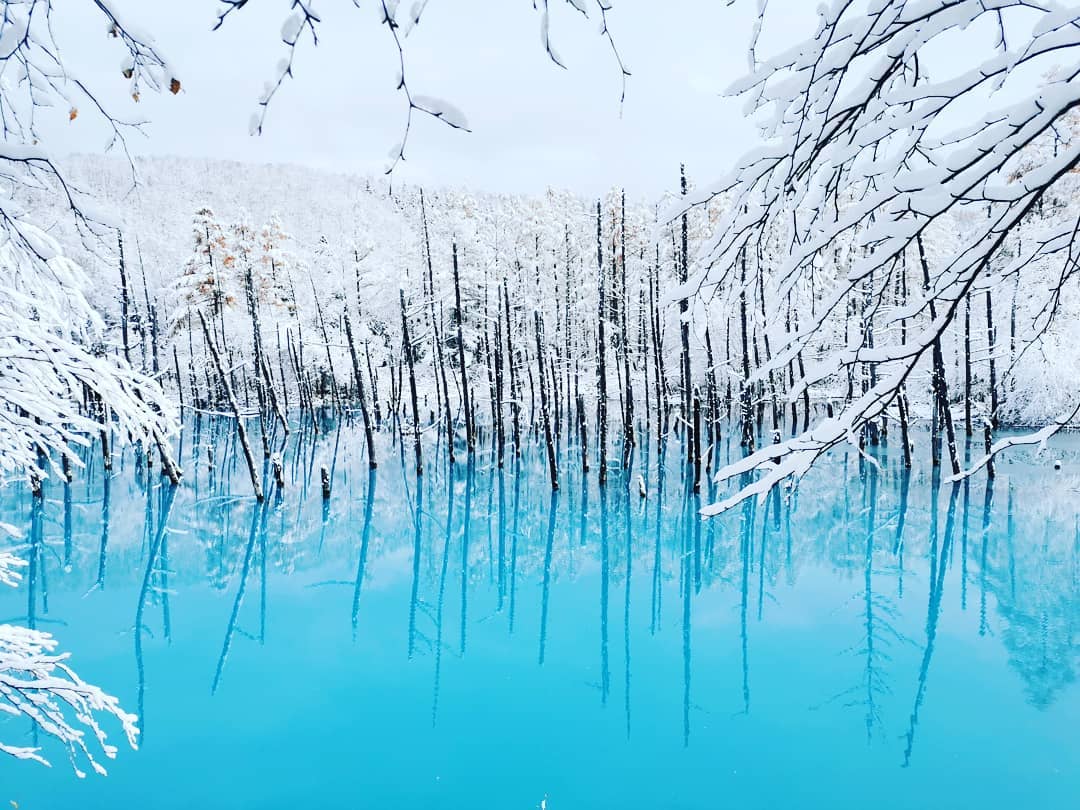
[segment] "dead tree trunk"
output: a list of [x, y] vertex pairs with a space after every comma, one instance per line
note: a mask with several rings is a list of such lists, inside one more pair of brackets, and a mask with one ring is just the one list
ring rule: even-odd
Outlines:
[[457, 345], [461, 379], [461, 389], [462, 403], [465, 416], [467, 448], [471, 456], [475, 450], [475, 430], [468, 386], [463, 330], [463, 310], [461, 297], [457, 247], [456, 241], [452, 246], [453, 275], [454, 281], [457, 335]]
[[693, 493], [700, 493], [701, 471], [701, 441], [700, 443], [701, 414], [700, 399], [696, 391], [693, 397], [693, 437], [692, 448], [694, 479], [693, 482]]
[[620, 320], [621, 336], [620, 343], [624, 382], [623, 445], [623, 468], [630, 469], [632, 451], [635, 445], [633, 386], [631, 381], [630, 354], [630, 344], [627, 313], [628, 307], [626, 265], [626, 231], [625, 190], [621, 196], [621, 226], [620, 230], [621, 246], [621, 276], [620, 281], [621, 293]]
[[[938, 410], [945, 427], [947, 444], [953, 474], [959, 474], [960, 468], [955, 437], [955, 431], [949, 407], [948, 389], [945, 374], [945, 368], [941, 346], [940, 335], [934, 337], [932, 349], [933, 361], [932, 383]], [[916, 238], [924, 285], [928, 292], [930, 284], [929, 271], [921, 235]], [[929, 313], [932, 321], [936, 321], [936, 307], [932, 296], [928, 301]]]
[[549, 394], [547, 388], [543, 346], [543, 322], [539, 311], [534, 311], [534, 317], [538, 375], [537, 382], [540, 389], [541, 413], [546, 445], [550, 479], [553, 491], [558, 491], [559, 487], [557, 460], [552, 431], [551, 416], [549, 410]]
[[582, 472], [586, 475], [589, 471], [587, 431], [586, 415], [584, 397], [580, 392], [576, 397], [577, 415], [580, 448], [582, 463]]
[[125, 360], [130, 367], [131, 362], [130, 355], [129, 321], [130, 293], [126, 269], [122, 234], [118, 229], [117, 233], [119, 260], [119, 269], [121, 284], [121, 326], [123, 350]]
[[487, 290], [485, 286], [482, 346], [485, 358], [485, 362], [488, 379], [490, 412], [491, 418], [491, 430], [497, 433], [497, 424], [499, 420], [498, 407], [499, 398], [496, 393], [495, 372], [495, 363], [494, 354], [490, 332], [490, 323]]
[[423, 473], [423, 469], [419, 414], [413, 352], [408, 329], [408, 321], [403, 290], [399, 288], [399, 292], [402, 320], [403, 348], [408, 369], [411, 399], [411, 409], [413, 422], [414, 450], [416, 475], [420, 477]]
[[[718, 388], [716, 384], [716, 365], [711, 336], [710, 325], [706, 325], [705, 336], [708, 367], [706, 383], [706, 417], [708, 428], [706, 435], [710, 446], [716, 445], [719, 438], [719, 421]], [[706, 466], [710, 469], [712, 456], [710, 452], [710, 465]]]
[[309, 280], [311, 284], [316, 311], [325, 350], [330, 379], [332, 400], [336, 411], [341, 413], [341, 405], [336, 382], [336, 374], [333, 363], [328, 332], [314, 282], [309, 273]]
[[[682, 404], [682, 414], [685, 432], [693, 429], [690, 420], [692, 378], [689, 342], [688, 300], [685, 296], [679, 300], [682, 377], [683, 381]], [[681, 246], [679, 266], [679, 284], [686, 285], [688, 278], [688, 215], [685, 211], [681, 218]], [[680, 183], [682, 196], [686, 196], [688, 190], [685, 169], [685, 165], [680, 165]], [[687, 436], [686, 446], [687, 450], [687, 463], [692, 465], [693, 437]]]
[[502, 289], [497, 287], [497, 297], [493, 339], [495, 374], [495, 424], [497, 447], [497, 464], [499, 468], [503, 468], [505, 451], [505, 429], [503, 415], [504, 367], [504, 357], [502, 335]]
[[985, 293], [988, 352], [989, 362], [989, 377], [988, 381], [990, 398], [990, 409], [989, 420], [993, 430], [998, 429], [998, 409], [999, 405], [995, 355], [996, 349], [996, 332], [993, 321], [992, 291], [988, 288]]
[[515, 456], [520, 456], [521, 451], [520, 430], [521, 389], [518, 379], [512, 337], [511, 313], [509, 300], [507, 279], [503, 277], [503, 301], [505, 316], [506, 355], [510, 386], [511, 408], [513, 416], [513, 439], [515, 451]]
[[368, 409], [365, 387], [356, 350], [349, 316], [345, 312], [344, 321], [351, 360], [360, 403], [370, 469], [376, 469], [377, 465], [371, 421]]
[[223, 365], [218, 351], [211, 334], [203, 313], [199, 311], [199, 317], [206, 342], [222, 384], [228, 402], [237, 424], [237, 433], [249, 471], [253, 488], [257, 501], [262, 502], [264, 497], [259, 475], [249, 441], [241, 412], [226, 371]]
[[742, 423], [742, 445], [748, 453], [753, 452], [754, 446], [753, 406], [751, 393], [748, 324], [748, 310], [746, 292], [746, 257], [744, 248], [741, 258], [740, 295], [739, 299], [741, 330], [741, 339], [743, 378], [740, 394], [741, 417]]
[[970, 438], [973, 434], [972, 415], [972, 370], [971, 347], [971, 304], [970, 293], [965, 295], [964, 328], [964, 391], [965, 405], [964, 409], [965, 427], [965, 435]]
[[373, 405], [373, 413], [375, 426], [377, 429], [381, 427], [382, 417], [381, 407], [379, 393], [379, 380], [377, 372], [375, 371], [371, 361], [370, 346], [370, 341], [365, 340], [364, 347], [368, 376], [371, 386], [371, 397]]
[[267, 398], [262, 380], [262, 350], [259, 318], [252, 271], [249, 263], [245, 270], [245, 290], [249, 314], [252, 326], [253, 351], [256, 376], [255, 384], [259, 410], [260, 437], [264, 458], [269, 458], [271, 454], [269, 439], [267, 412]]
[[[176, 344], [174, 342], [173, 347], [174, 366], [177, 385], [177, 390], [181, 415], [183, 416], [185, 408], [185, 400], [183, 390], [183, 381], [181, 375]], [[189, 393], [190, 397], [194, 398], [194, 392]]]
[[901, 439], [903, 446], [903, 464], [906, 469], [911, 469], [911, 447], [909, 427], [909, 418], [905, 392], [902, 387], [897, 396], [897, 401], [900, 423], [901, 435]]
[[659, 246], [656, 246], [656, 260], [653, 266], [649, 283], [649, 302], [653, 349], [655, 395], [657, 412], [657, 435], [658, 443], [662, 438], [667, 424], [667, 393], [666, 372], [663, 359], [663, 346], [662, 333], [659, 310], [657, 302], [659, 285]]
[[599, 469], [598, 476], [599, 486], [605, 486], [607, 478], [607, 405], [606, 347], [605, 325], [606, 315], [606, 290], [602, 244], [602, 213], [600, 200], [597, 204], [597, 248], [599, 293], [597, 358], [598, 388], [598, 401], [597, 406], [598, 420]]

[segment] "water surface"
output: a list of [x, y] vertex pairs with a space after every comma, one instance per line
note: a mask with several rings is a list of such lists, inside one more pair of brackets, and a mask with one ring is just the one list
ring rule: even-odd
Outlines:
[[[377, 472], [369, 474], [358, 435], [350, 426], [292, 436], [285, 455], [285, 489], [261, 507], [251, 498], [246, 469], [226, 424], [185, 431], [185, 482], [173, 493], [126, 455], [107, 480], [94, 453], [70, 487], [51, 482], [38, 505], [21, 484], [0, 490], [0, 520], [24, 528], [31, 574], [19, 589], [0, 592], [0, 617], [57, 634], [80, 675], [107, 688], [143, 719], [140, 751], [121, 750], [105, 778], [75, 779], [63, 753], [39, 737], [54, 768], [0, 758], [0, 802], [17, 801], [20, 808], [536, 808], [649, 808], [1076, 807], [1080, 789], [1080, 542], [1076, 470], [1069, 437], [1056, 440], [1063, 471], [1023, 450], [1001, 465], [991, 488], [981, 474], [960, 486], [940, 485], [921, 455], [909, 475], [885, 452], [879, 469], [851, 451], [836, 453], [798, 487], [708, 522], [695, 515], [719, 491], [687, 492], [679, 445], [638, 447], [630, 477], [614, 472], [604, 493], [578, 473], [576, 449], [563, 457], [563, 490], [551, 495], [543, 453], [531, 453], [499, 470], [486, 450], [451, 470], [433, 445], [420, 481], [387, 442]], [[26, 719], [2, 719], [0, 740], [23, 746], [36, 740]], [[322, 464], [332, 470], [333, 497], [323, 502], [318, 479]], [[647, 479], [648, 498], [637, 496], [637, 473]]]

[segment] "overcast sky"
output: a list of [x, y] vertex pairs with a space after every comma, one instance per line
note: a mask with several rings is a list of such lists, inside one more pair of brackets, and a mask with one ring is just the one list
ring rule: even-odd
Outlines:
[[[692, 176], [705, 181], [722, 174], [757, 137], [739, 101], [722, 97], [723, 89], [747, 70], [746, 49], [755, 2], [741, 0], [731, 7], [721, 0], [617, 0], [608, 16], [618, 47], [632, 72], [620, 116], [620, 74], [594, 10], [587, 20], [562, 0], [552, 0], [551, 36], [569, 69], [552, 64], [541, 44], [539, 16], [528, 0], [430, 0], [419, 27], [406, 40], [407, 75], [412, 92], [443, 97], [465, 111], [473, 132], [458, 132], [426, 117], [415, 117], [405, 163], [395, 173], [404, 180], [465, 186], [492, 191], [535, 192], [552, 185], [590, 194], [623, 184], [631, 193], [653, 195], [676, 185], [679, 161], [685, 161]], [[263, 86], [286, 51], [279, 34], [290, 0], [258, 0], [233, 15], [221, 31], [211, 32], [219, 4], [213, 0], [112, 0], [130, 23], [152, 34], [184, 84], [179, 97], [143, 95], [138, 106], [128, 99], [120, 69], [123, 47], [106, 37], [104, 24], [85, 0], [56, 0], [57, 36], [72, 66], [101, 89], [115, 112], [148, 119], [147, 136], [130, 139], [135, 153], [208, 157], [261, 162], [285, 162], [363, 172], [380, 172], [404, 127], [404, 98], [394, 90], [397, 55], [386, 28], [378, 23], [375, 0], [361, 0], [361, 10], [342, 0], [316, 3], [324, 18], [317, 49], [306, 39], [295, 66], [295, 76], [275, 98], [262, 136], [250, 137], [247, 125]], [[70, 123], [61, 115], [50, 138], [58, 152], [101, 152], [107, 135], [86, 115]], [[805, 33], [813, 23], [811, 3], [783, 0], [769, 22], [773, 37]]]

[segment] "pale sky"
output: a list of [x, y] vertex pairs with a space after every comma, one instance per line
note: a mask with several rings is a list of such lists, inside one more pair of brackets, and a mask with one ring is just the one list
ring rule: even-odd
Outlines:
[[[621, 117], [619, 72], [594, 10], [587, 20], [562, 0], [551, 0], [551, 36], [569, 70], [551, 63], [541, 43], [539, 16], [528, 0], [430, 0], [419, 27], [406, 39], [407, 77], [414, 93], [443, 97], [465, 112], [473, 132], [458, 132], [424, 116], [415, 117], [405, 161], [394, 173], [401, 180], [511, 192], [538, 192], [553, 185], [592, 195], [617, 185], [650, 197], [676, 185], [680, 160], [696, 180], [707, 181], [724, 173], [757, 138], [740, 101], [721, 96], [728, 85], [745, 73], [753, 1], [740, 0], [730, 7], [722, 0], [618, 0], [607, 16], [621, 53], [631, 71]], [[210, 33], [219, 5], [215, 0], [113, 0], [128, 24], [152, 33], [184, 85], [180, 96], [143, 94], [139, 105], [129, 100], [120, 70], [123, 48], [106, 36], [104, 23], [86, 0], [55, 0], [56, 35], [72, 68], [99, 89], [115, 114], [148, 118], [147, 136], [130, 138], [134, 153], [290, 163], [378, 174], [403, 131], [405, 99], [393, 89], [398, 58], [385, 26], [379, 26], [375, 0], [361, 0], [361, 10], [344, 0], [316, 2], [324, 20], [317, 49], [306, 36], [294, 74], [275, 99], [262, 136], [250, 137], [247, 125], [263, 85], [286, 50], [279, 37], [290, 0], [255, 0], [233, 15], [221, 31]], [[87, 114], [70, 123], [61, 115], [50, 127], [51, 148], [58, 153], [101, 151], [107, 136]], [[772, 36], [806, 35], [813, 25], [812, 4], [799, 0], [774, 1], [768, 31]]]

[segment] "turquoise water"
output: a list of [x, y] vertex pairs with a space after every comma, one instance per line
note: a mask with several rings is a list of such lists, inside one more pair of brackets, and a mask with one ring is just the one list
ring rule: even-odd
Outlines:
[[[1064, 470], [1022, 451], [1001, 466], [991, 491], [979, 475], [964, 486], [937, 486], [921, 452], [909, 477], [886, 455], [880, 471], [851, 452], [836, 454], [791, 492], [702, 524], [695, 510], [718, 493], [686, 494], [677, 443], [661, 465], [657, 448], [639, 449], [630, 483], [616, 473], [603, 494], [591, 474], [584, 489], [571, 451], [563, 460], [563, 489], [552, 497], [542, 452], [499, 471], [485, 452], [450, 472], [433, 446], [421, 483], [387, 443], [377, 473], [368, 475], [357, 434], [347, 427], [289, 440], [282, 496], [257, 507], [236, 445], [221, 425], [185, 433], [185, 484], [172, 494], [125, 456], [106, 485], [97, 456], [69, 487], [49, 483], [39, 514], [22, 484], [0, 490], [0, 519], [26, 530], [31, 581], [0, 593], [0, 620], [29, 623], [56, 634], [80, 675], [107, 688], [143, 718], [140, 751], [123, 748], [105, 778], [75, 779], [63, 753], [41, 738], [54, 768], [0, 757], [0, 805], [39, 808], [537, 808], [738, 808], [1077, 807], [1080, 803], [1080, 543], [1077, 525], [1079, 477], [1067, 439], [1057, 442]], [[34, 744], [28, 720], [3, 718], [0, 739], [9, 744]], [[321, 465], [332, 469], [333, 496], [324, 504], [318, 484]], [[637, 472], [648, 478], [649, 498], [637, 495]]]

